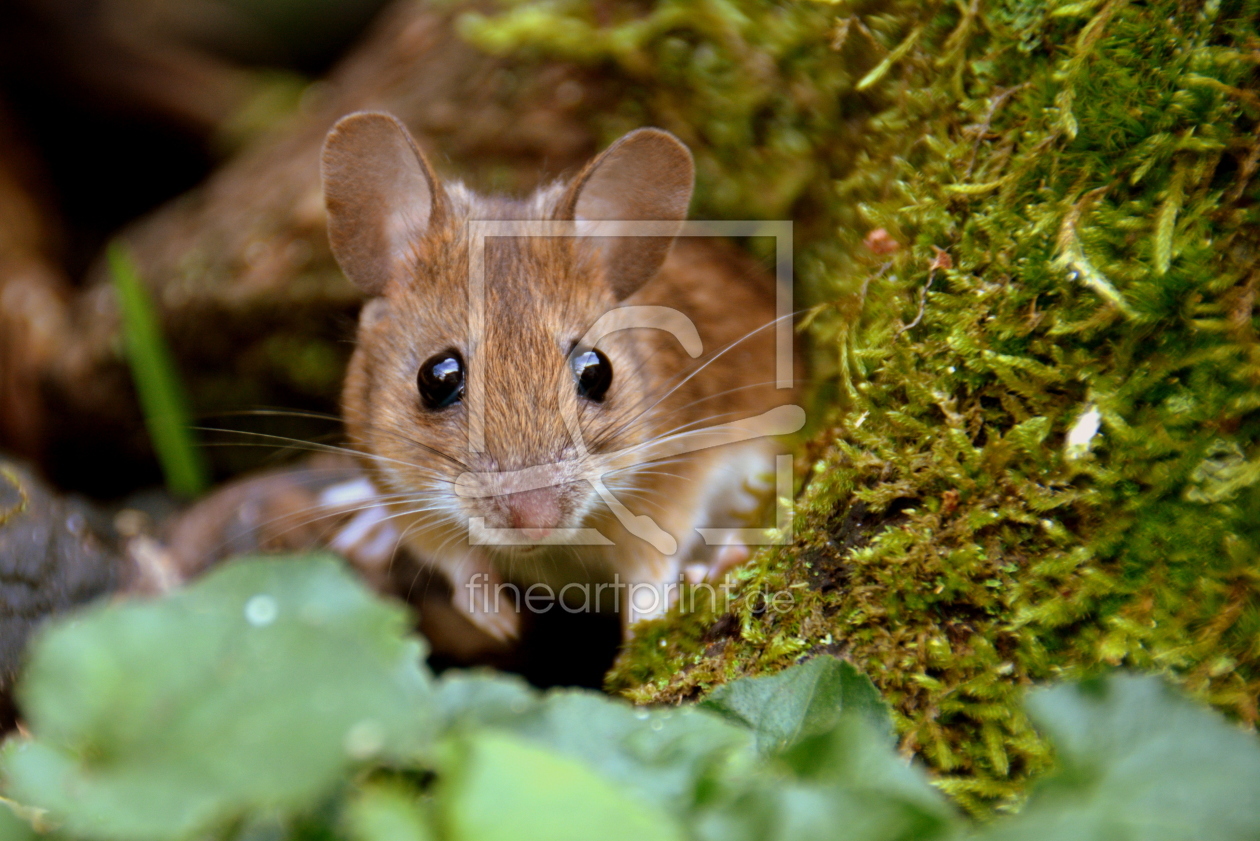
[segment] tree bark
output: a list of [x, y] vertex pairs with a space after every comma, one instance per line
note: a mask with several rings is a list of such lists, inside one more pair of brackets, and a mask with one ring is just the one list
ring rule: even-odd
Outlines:
[[[440, 169], [484, 188], [523, 190], [580, 162], [594, 151], [596, 141], [584, 118], [609, 91], [590, 83], [585, 71], [559, 63], [526, 63], [492, 58], [465, 44], [455, 32], [455, 19], [466, 6], [437, 10], [422, 2], [405, 2], [387, 9], [358, 47], [329, 76], [308, 91], [303, 109], [285, 124], [241, 151], [200, 187], [164, 207], [123, 234], [150, 289], [199, 413], [216, 413], [262, 405], [334, 408], [359, 295], [336, 268], [327, 245], [318, 160], [325, 132], [344, 114], [369, 108], [393, 112], [409, 126]], [[118, 311], [105, 265], [100, 260], [89, 273], [85, 289], [67, 307], [66, 345], [43, 372], [63, 417], [91, 417], [94, 434], [122, 438], [138, 419], [120, 349]]]

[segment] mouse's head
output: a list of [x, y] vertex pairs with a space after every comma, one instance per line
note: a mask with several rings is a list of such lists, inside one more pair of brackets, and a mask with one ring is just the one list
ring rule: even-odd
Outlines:
[[[640, 444], [651, 431], [650, 410], [663, 385], [653, 380], [642, 330], [621, 330], [585, 344], [588, 331], [657, 273], [669, 250], [673, 236], [487, 236], [477, 248], [469, 241], [469, 220], [545, 220], [575, 231], [594, 222], [601, 232], [615, 233], [614, 220], [649, 220], [677, 224], [685, 218], [693, 182], [693, 164], [685, 145], [666, 132], [646, 128], [624, 136], [569, 182], [544, 188], [525, 201], [480, 198], [459, 184], [439, 182], [404, 126], [388, 114], [359, 113], [340, 120], [323, 148], [323, 175], [332, 250], [344, 273], [371, 298], [365, 305], [343, 402], [351, 441], [366, 455], [387, 502], [410, 513], [409, 525], [434, 540], [456, 538], [474, 517], [487, 528], [522, 528], [526, 537], [541, 538], [554, 528], [578, 526], [599, 499], [588, 479], [612, 467], [612, 454]], [[633, 485], [633, 473], [610, 474], [609, 487]]]

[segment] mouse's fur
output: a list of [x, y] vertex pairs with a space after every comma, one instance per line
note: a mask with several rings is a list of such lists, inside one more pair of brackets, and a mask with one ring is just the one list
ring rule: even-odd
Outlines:
[[[693, 182], [690, 154], [671, 134], [644, 129], [624, 137], [569, 183], [547, 186], [524, 200], [480, 197], [459, 184], [439, 182], [404, 127], [386, 114], [349, 115], [331, 132], [324, 153], [325, 189], [333, 251], [346, 274], [374, 298], [365, 306], [344, 392], [344, 415], [352, 444], [362, 453], [384, 503], [396, 514], [409, 549], [452, 579], [455, 603], [483, 629], [500, 638], [514, 636], [517, 620], [510, 601], [488, 612], [464, 585], [480, 572], [484, 586], [505, 578], [560, 587], [573, 581], [676, 582], [681, 563], [700, 554], [696, 526], [717, 525], [750, 506], [742, 485], [773, 469], [771, 442], [760, 440], [706, 449], [653, 462], [655, 441], [761, 413], [791, 400], [792, 394], [775, 388], [774, 286], [755, 263], [724, 242], [658, 237], [619, 238], [515, 237], [486, 240], [484, 330], [474, 347], [469, 336], [469, 250], [466, 220], [684, 220]], [[640, 327], [608, 334], [597, 345], [612, 363], [613, 381], [602, 403], [579, 397], [568, 357], [576, 341], [608, 310], [627, 305], [670, 306], [691, 318], [703, 342], [703, 355], [693, 360], [673, 335]], [[449, 347], [462, 353], [469, 375], [467, 399], [443, 410], [425, 409], [415, 383], [421, 363]], [[597, 528], [613, 546], [470, 546], [468, 527], [471, 516], [493, 529], [521, 527], [538, 536], [556, 528]], [[676, 539], [678, 550], [669, 556], [626, 530], [587, 480], [601, 475], [619, 501], [636, 514], [647, 514]], [[470, 453], [468, 427], [474, 392], [483, 401], [484, 450]], [[588, 452], [575, 445], [563, 418], [577, 417]], [[516, 470], [540, 467], [525, 485]], [[639, 447], [646, 464], [624, 456]]]

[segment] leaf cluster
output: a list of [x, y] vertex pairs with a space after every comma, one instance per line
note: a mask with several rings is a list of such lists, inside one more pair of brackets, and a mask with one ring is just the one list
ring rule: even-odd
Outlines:
[[1124, 677], [1038, 691], [1029, 708], [1059, 749], [1062, 771], [1034, 793], [1023, 815], [982, 827], [967, 824], [929, 783], [923, 771], [895, 753], [888, 710], [869, 681], [846, 662], [822, 655], [771, 677], [734, 680], [697, 705], [647, 710], [588, 691], [537, 692], [514, 678], [488, 673], [428, 674], [401, 608], [375, 598], [331, 557], [234, 560], [183, 592], [150, 603], [102, 605], [40, 633], [20, 694], [30, 733], [10, 738], [1, 755], [0, 837], [14, 841], [174, 841], [178, 839], [402, 841], [515, 839], [964, 839], [1119, 837], [1245, 839], [1260, 833], [1260, 744], [1149, 678]]

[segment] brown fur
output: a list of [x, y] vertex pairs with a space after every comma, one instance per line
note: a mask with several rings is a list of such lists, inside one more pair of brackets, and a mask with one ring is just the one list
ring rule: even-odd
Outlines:
[[[577, 579], [661, 582], [677, 575], [679, 564], [697, 552], [696, 524], [712, 491], [712, 474], [741, 448], [766, 448], [766, 441], [717, 447], [608, 474], [607, 486], [632, 512], [649, 515], [678, 540], [678, 552], [668, 557], [625, 530], [584, 479], [586, 469], [605, 474], [612, 454], [679, 430], [691, 430], [752, 416], [792, 400], [794, 393], [775, 389], [774, 284], [754, 262], [726, 242], [680, 238], [670, 252], [668, 238], [609, 239], [516, 237], [487, 240], [485, 326], [481, 343], [470, 348], [468, 322], [469, 249], [463, 224], [470, 219], [571, 219], [581, 211], [592, 183], [611, 197], [588, 218], [682, 219], [691, 187], [690, 157], [676, 140], [660, 131], [630, 134], [567, 185], [553, 185], [522, 201], [481, 197], [456, 184], [440, 184], [417, 151], [418, 178], [401, 179], [408, 184], [426, 183], [435, 195], [420, 228], [395, 255], [373, 254], [365, 271], [362, 242], [333, 248], [349, 275], [380, 296], [366, 305], [344, 392], [344, 417], [353, 446], [360, 450], [385, 503], [394, 508], [412, 551], [447, 574], [457, 586], [474, 571], [489, 571], [525, 582], [542, 581], [557, 587]], [[600, 316], [614, 307], [632, 305], [667, 305], [687, 315], [699, 331], [705, 351], [694, 361], [670, 333], [637, 328], [607, 335], [598, 346], [612, 362], [613, 382], [602, 404], [579, 398], [568, 362], [569, 349]], [[546, 464], [547, 497], [559, 511], [555, 527], [595, 527], [614, 542], [612, 547], [556, 546], [537, 549], [469, 546], [468, 517], [482, 517], [491, 529], [515, 525], [510, 472]], [[485, 449], [475, 454], [468, 450], [469, 399], [437, 412], [422, 407], [415, 380], [422, 362], [449, 347], [461, 351], [471, 374], [468, 387], [484, 394]], [[346, 196], [344, 183], [329, 190], [333, 231], [378, 232], [397, 197], [381, 196], [379, 180], [369, 194]], [[379, 161], [383, 153], [329, 140], [324, 167], [352, 173], [351, 157]], [[481, 477], [485, 497], [458, 497], [454, 485], [461, 475], [504, 472], [508, 478]], [[563, 411], [575, 412], [590, 453], [584, 460], [564, 425]], [[472, 617], [493, 633], [510, 636], [514, 625], [495, 627], [496, 618]], [[628, 206], [616, 207], [617, 190], [635, 193]], [[354, 115], [347, 120], [386, 119], [380, 115]], [[376, 236], [376, 247], [388, 247], [388, 236]]]

